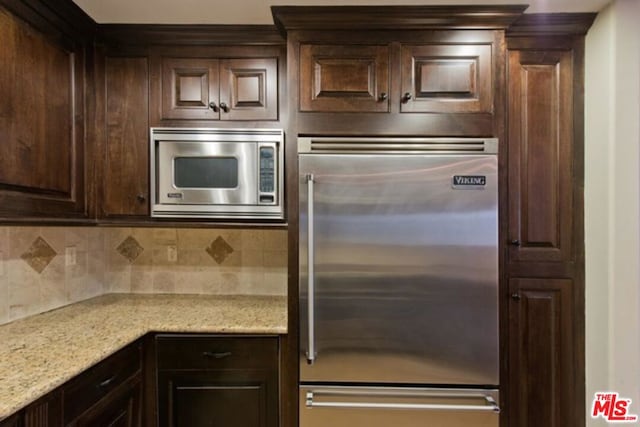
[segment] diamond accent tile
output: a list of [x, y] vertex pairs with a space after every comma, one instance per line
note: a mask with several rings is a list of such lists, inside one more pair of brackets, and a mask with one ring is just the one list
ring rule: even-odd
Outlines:
[[235, 250], [219, 235], [210, 245], [210, 246], [205, 249], [208, 254], [215, 260], [217, 264], [222, 264]]
[[124, 239], [116, 249], [117, 251], [131, 263], [135, 261], [144, 250], [144, 249], [134, 237], [128, 236], [125, 240]]
[[37, 237], [26, 252], [21, 255], [21, 258], [32, 268], [38, 273], [42, 273], [44, 270], [55, 257], [58, 253], [41, 237]]

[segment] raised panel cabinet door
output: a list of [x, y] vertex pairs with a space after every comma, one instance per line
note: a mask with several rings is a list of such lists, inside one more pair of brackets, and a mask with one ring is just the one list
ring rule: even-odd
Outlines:
[[106, 146], [104, 172], [102, 179], [102, 216], [149, 216], [149, 141], [149, 130], [148, 107], [149, 103], [148, 80], [148, 63], [146, 57], [106, 57]]
[[523, 51], [513, 50], [508, 52], [508, 156], [509, 262], [567, 262], [574, 258], [572, 238], [574, 213], [573, 182], [574, 167], [573, 162], [573, 64], [571, 51]]
[[454, 45], [403, 45], [401, 54], [402, 88], [400, 112], [435, 113], [489, 113], [493, 111], [492, 58], [492, 44], [456, 44]]
[[250, 58], [248, 59], [226, 59], [220, 61], [220, 120], [278, 120], [278, 67], [276, 58]]
[[128, 381], [112, 393], [102, 399], [87, 412], [70, 424], [69, 427], [141, 427], [142, 391], [142, 385], [140, 375]]
[[185, 371], [160, 371], [158, 375], [159, 427], [208, 427], [212, 426], [247, 427], [278, 427], [278, 404], [277, 373], [273, 371], [243, 369], [242, 370], [208, 371], [189, 370]]
[[518, 278], [510, 280], [509, 331], [509, 392], [506, 405], [509, 409], [509, 425], [513, 427], [567, 427], [580, 424], [573, 410], [576, 406], [575, 399], [584, 399], [583, 395], [576, 397], [574, 391], [574, 374], [579, 368], [574, 359], [573, 304], [572, 279], [522, 279]]
[[389, 112], [389, 58], [390, 52], [388, 45], [327, 45], [301, 44], [300, 49], [300, 110], [318, 112]]
[[185, 58], [170, 58], [164, 57], [162, 61], [162, 119], [215, 120], [220, 119], [219, 97], [219, 61], [215, 59]]
[[0, 217], [60, 217], [71, 218], [86, 217], [84, 182], [84, 97], [85, 75], [83, 67], [84, 55], [82, 47], [64, 39], [42, 33], [0, 7], [0, 120]]

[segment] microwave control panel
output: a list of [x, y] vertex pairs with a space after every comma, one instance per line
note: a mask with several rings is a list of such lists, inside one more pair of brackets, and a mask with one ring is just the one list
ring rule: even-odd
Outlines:
[[275, 186], [276, 178], [275, 161], [276, 149], [275, 145], [268, 144], [267, 145], [259, 144], [259, 196], [258, 203], [262, 205], [273, 205], [277, 203], [276, 196]]

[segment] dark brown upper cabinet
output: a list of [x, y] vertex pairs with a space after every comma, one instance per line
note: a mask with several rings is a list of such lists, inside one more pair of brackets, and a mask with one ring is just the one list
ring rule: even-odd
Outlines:
[[52, 218], [74, 220], [86, 218], [88, 214], [85, 195], [85, 172], [84, 168], [85, 150], [84, 113], [85, 91], [85, 42], [75, 33], [52, 29], [50, 23], [33, 11], [24, 9], [20, 15], [14, 15], [0, 6], [0, 107], [0, 194], [0, 219]]
[[[282, 96], [280, 81], [284, 80], [284, 70], [278, 65], [285, 62], [283, 40], [272, 27], [221, 26], [169, 27], [158, 25], [106, 25], [100, 27], [100, 39], [104, 44], [99, 47], [95, 60], [97, 77], [95, 87], [96, 109], [95, 118], [97, 205], [97, 221], [125, 223], [163, 222], [150, 216], [149, 127], [282, 127], [278, 103]], [[182, 221], [187, 226], [194, 221]]]
[[162, 62], [162, 119], [195, 120], [278, 120], [278, 74], [277, 58], [204, 59], [200, 58], [183, 58], [163, 57]]
[[508, 165], [509, 183], [509, 261], [514, 262], [567, 262], [573, 260], [573, 223], [575, 204], [573, 182], [574, 171], [573, 114], [573, 52], [569, 50], [513, 50], [508, 51], [508, 122], [509, 160]]
[[503, 128], [503, 110], [495, 105], [503, 105], [504, 30], [525, 10], [523, 6], [434, 7], [376, 6], [310, 7], [285, 6], [272, 8], [276, 25], [286, 35], [288, 44], [288, 77], [291, 106], [289, 113], [299, 134], [359, 135], [499, 136]]
[[436, 44], [432, 45], [410, 45], [402, 46], [401, 59], [401, 85], [400, 112], [489, 113], [493, 110], [492, 44], [458, 44], [453, 45]]
[[389, 112], [389, 65], [390, 48], [385, 45], [360, 45], [356, 46], [301, 44], [300, 49], [300, 111], [351, 112]]

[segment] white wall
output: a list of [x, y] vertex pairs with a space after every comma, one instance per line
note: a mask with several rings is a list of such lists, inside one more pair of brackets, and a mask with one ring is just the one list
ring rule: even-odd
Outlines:
[[[587, 410], [591, 407], [594, 391], [616, 391], [633, 400], [631, 410], [640, 415], [640, 292], [639, 288], [640, 266], [640, 0], [616, 0], [601, 12], [587, 36], [586, 45], [586, 112], [585, 171], [586, 285], [586, 340]], [[587, 413], [587, 426], [607, 426], [603, 420], [593, 421]]]

